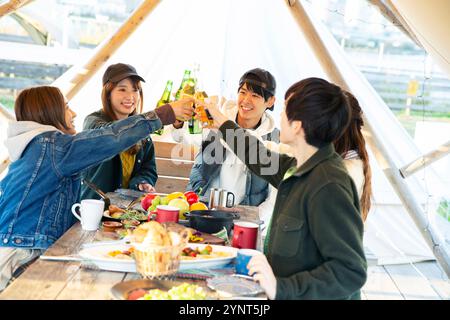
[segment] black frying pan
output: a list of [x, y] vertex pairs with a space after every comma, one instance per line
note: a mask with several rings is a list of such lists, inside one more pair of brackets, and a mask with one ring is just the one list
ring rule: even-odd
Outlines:
[[233, 226], [233, 220], [241, 218], [239, 214], [235, 212], [224, 211], [218, 210], [195, 210], [188, 213], [185, 213], [185, 215], [189, 220], [189, 226], [201, 232], [212, 234], [221, 231], [225, 227], [229, 235], [231, 231]]

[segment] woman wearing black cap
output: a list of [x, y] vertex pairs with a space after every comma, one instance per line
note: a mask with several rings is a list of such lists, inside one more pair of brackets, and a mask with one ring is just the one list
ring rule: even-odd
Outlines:
[[[154, 147], [150, 135], [127, 150], [122, 152], [111, 159], [87, 170], [83, 174], [84, 178], [92, 182], [106, 193], [120, 188], [126, 188], [149, 192], [154, 192], [157, 177]], [[140, 81], [145, 81], [136, 71], [132, 65], [117, 63], [108, 67], [103, 76], [102, 104], [103, 108], [87, 116], [84, 122], [84, 129], [95, 129], [107, 126], [114, 122], [142, 112], [143, 106], [143, 93]], [[99, 197], [94, 192], [83, 184], [81, 198], [83, 199]]]
[[[260, 207], [260, 213], [266, 210], [271, 213], [273, 206], [271, 199], [271, 188], [267, 182], [247, 170], [245, 164], [235, 156], [231, 150], [218, 139], [215, 132], [208, 130], [204, 130], [201, 139], [195, 140], [184, 127], [182, 130], [173, 130], [172, 136], [176, 142], [193, 143], [201, 145], [202, 151], [197, 154], [190, 176], [190, 180], [187, 189], [200, 193], [202, 201], [208, 202], [210, 188], [221, 188], [233, 192], [235, 196], [235, 204], [256, 206]], [[273, 141], [278, 143], [279, 132], [275, 125], [275, 121], [268, 110], [272, 110], [275, 102], [276, 81], [271, 73], [257, 67], [244, 73], [240, 79], [238, 89], [237, 101], [228, 101], [223, 105], [222, 109], [226, 117], [230, 120], [237, 123], [240, 127], [251, 130], [252, 134], [265, 141]]]

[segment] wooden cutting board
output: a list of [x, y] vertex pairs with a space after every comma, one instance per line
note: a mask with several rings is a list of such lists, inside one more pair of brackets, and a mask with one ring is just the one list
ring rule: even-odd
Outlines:
[[194, 242], [197, 243], [203, 244], [220, 245], [225, 245], [225, 240], [222, 239], [218, 237], [214, 236], [210, 234], [204, 233], [202, 232], [200, 236], [198, 236], [202, 238], [205, 240], [198, 242]]

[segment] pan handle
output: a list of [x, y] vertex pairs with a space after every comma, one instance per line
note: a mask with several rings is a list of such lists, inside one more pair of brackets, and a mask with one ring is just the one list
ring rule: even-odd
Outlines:
[[190, 212], [185, 212], [184, 215], [186, 218], [190, 218], [191, 216]]

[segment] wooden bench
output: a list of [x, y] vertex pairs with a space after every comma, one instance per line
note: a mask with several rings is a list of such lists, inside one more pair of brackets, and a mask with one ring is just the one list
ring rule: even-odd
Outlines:
[[156, 161], [158, 175], [158, 179], [155, 187], [158, 193], [169, 193], [177, 191], [185, 192], [189, 180], [190, 173], [193, 165], [195, 156], [198, 150], [198, 147], [193, 145], [186, 145], [177, 143], [158, 141], [153, 141], [155, 147]]

